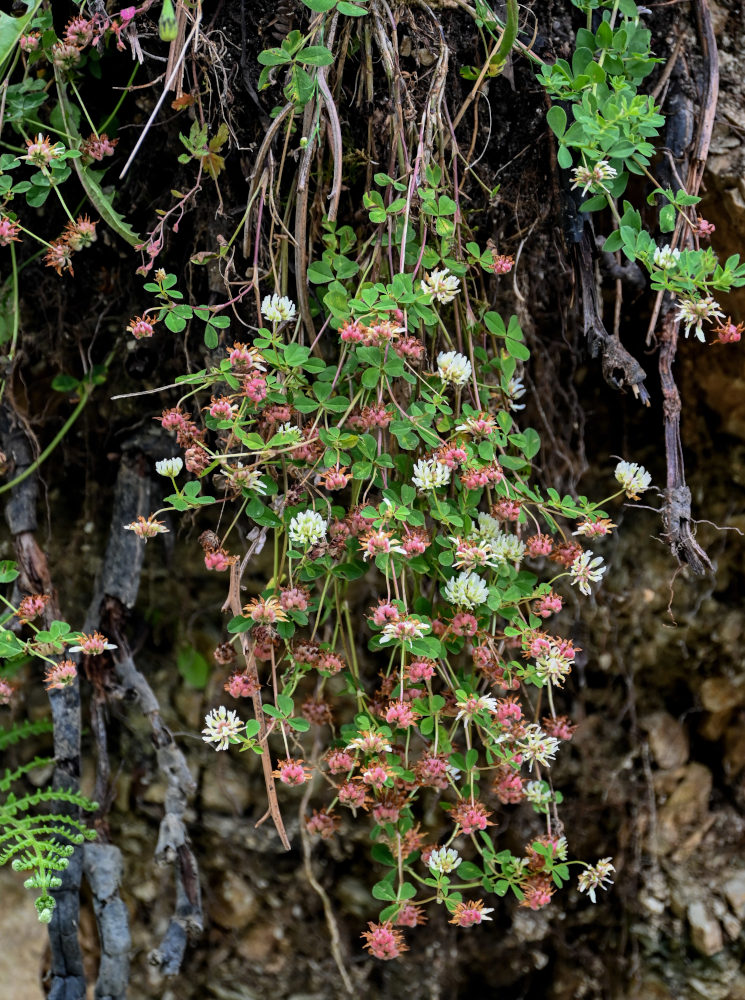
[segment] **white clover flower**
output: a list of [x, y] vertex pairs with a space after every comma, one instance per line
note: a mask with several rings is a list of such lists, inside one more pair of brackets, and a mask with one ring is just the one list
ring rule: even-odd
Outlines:
[[292, 543], [308, 548], [315, 546], [324, 540], [327, 532], [328, 524], [321, 515], [312, 509], [308, 509], [297, 514], [291, 519], [288, 531], [289, 537]]
[[656, 247], [653, 256], [653, 261], [656, 266], [665, 271], [674, 270], [679, 266], [680, 250], [669, 245], [661, 247]]
[[556, 738], [545, 733], [537, 723], [531, 723], [525, 729], [522, 739], [515, 742], [515, 747], [529, 762], [529, 771], [535, 762], [545, 766], [550, 766], [550, 762], [554, 757], [560, 745], [560, 741]]
[[294, 303], [286, 296], [280, 296], [276, 293], [264, 298], [261, 305], [261, 311], [264, 318], [274, 323], [286, 322], [292, 320], [296, 313], [296, 308]]
[[710, 295], [698, 300], [680, 300], [678, 312], [675, 317], [676, 321], [685, 321], [685, 335], [687, 338], [692, 327], [695, 323], [695, 335], [701, 342], [705, 342], [702, 326], [703, 320], [724, 320], [724, 315], [718, 303]]
[[591, 592], [590, 583], [600, 581], [607, 569], [601, 556], [593, 558], [594, 553], [590, 550], [584, 550], [574, 561], [570, 569], [571, 585], [577, 584], [582, 593], [589, 596]]
[[165, 477], [174, 478], [179, 475], [183, 467], [183, 460], [179, 457], [174, 457], [161, 460], [155, 463], [156, 472]]
[[462, 572], [457, 576], [448, 580], [443, 592], [444, 598], [450, 603], [462, 607], [473, 609], [487, 602], [489, 595], [489, 589], [487, 583], [477, 574], [473, 572]]
[[437, 363], [438, 367], [438, 374], [443, 381], [459, 386], [466, 384], [471, 376], [472, 372], [471, 362], [464, 355], [454, 351], [438, 353]]
[[202, 730], [205, 743], [215, 744], [216, 751], [227, 750], [230, 744], [236, 739], [245, 725], [234, 710], [227, 710], [223, 705], [217, 709], [213, 709], [205, 718], [206, 727]]
[[298, 426], [288, 422], [278, 425], [276, 433], [279, 434], [289, 435], [294, 442], [300, 442], [302, 439], [302, 432]]
[[525, 395], [526, 391], [521, 378], [512, 377], [509, 381], [507, 387], [506, 392], [509, 402], [509, 408], [513, 410], [521, 410], [525, 408], [525, 404], [517, 403], [516, 400], [521, 398]]
[[534, 780], [526, 783], [523, 789], [525, 797], [532, 804], [540, 809], [546, 807], [552, 800], [552, 794], [548, 782], [541, 780]]
[[642, 492], [646, 491], [650, 487], [651, 481], [651, 475], [646, 471], [644, 467], [637, 464], [624, 461], [620, 461], [616, 467], [615, 472], [615, 478], [624, 489], [628, 498], [636, 500]]
[[514, 535], [506, 532], [501, 532], [499, 537], [492, 539], [491, 545], [495, 555], [503, 562], [516, 563], [520, 563], [524, 557], [525, 549], [525, 544]]
[[460, 278], [450, 273], [448, 268], [434, 270], [420, 282], [420, 287], [423, 292], [432, 294], [437, 301], [446, 305], [454, 299], [460, 288]]
[[594, 904], [596, 902], [595, 891], [598, 888], [607, 889], [609, 885], [613, 885], [613, 880], [610, 876], [610, 872], [616, 871], [614, 867], [611, 863], [611, 858], [607, 857], [599, 860], [595, 866], [589, 866], [578, 876], [578, 887], [580, 892], [587, 891], [589, 897]]
[[433, 490], [450, 483], [451, 475], [451, 468], [435, 459], [418, 459], [414, 466], [412, 478], [413, 484], [422, 492]]
[[591, 167], [581, 165], [573, 170], [573, 176], [574, 182], [571, 187], [573, 188], [581, 187], [585, 195], [589, 189], [595, 190], [597, 186], [604, 191], [603, 181], [613, 179], [617, 176], [617, 172], [615, 168], [611, 167], [607, 160], [600, 160]]
[[436, 849], [432, 851], [429, 858], [428, 865], [429, 869], [435, 874], [448, 874], [452, 872], [461, 864], [462, 860], [457, 851], [451, 848]]
[[490, 542], [495, 546], [503, 535], [501, 524], [497, 519], [484, 512], [479, 512], [478, 517], [478, 525], [477, 532], [478, 536]]

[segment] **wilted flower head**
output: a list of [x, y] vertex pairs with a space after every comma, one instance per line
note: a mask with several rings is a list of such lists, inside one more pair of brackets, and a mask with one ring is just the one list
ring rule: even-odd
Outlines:
[[274, 323], [286, 322], [291, 320], [295, 317], [296, 309], [295, 305], [287, 296], [280, 296], [276, 293], [264, 298], [261, 305], [261, 311], [264, 318]]
[[471, 376], [472, 370], [471, 363], [467, 357], [455, 351], [441, 352], [437, 357], [438, 371], [440, 378], [457, 386], [461, 386], [465, 384]]
[[391, 922], [379, 923], [368, 922], [369, 930], [360, 935], [365, 939], [365, 947], [373, 956], [382, 960], [390, 960], [396, 958], [404, 951], [409, 949], [405, 943], [402, 932], [392, 927]]
[[47, 691], [56, 690], [61, 690], [73, 683], [77, 675], [77, 669], [75, 664], [69, 660], [64, 660], [56, 663], [48, 665], [45, 671], [44, 679]]
[[80, 644], [69, 647], [69, 652], [80, 652], [90, 656], [99, 655], [105, 651], [118, 648], [115, 644], [109, 643], [105, 636], [95, 630], [92, 634], [82, 634], [80, 638]]
[[163, 523], [151, 515], [146, 518], [141, 515], [135, 521], [123, 526], [125, 530], [133, 531], [137, 537], [143, 538], [145, 541], [161, 533], [167, 533], [169, 530]]
[[487, 915], [493, 912], [493, 908], [485, 907], [482, 900], [478, 899], [473, 901], [458, 902], [455, 907], [450, 923], [464, 928], [479, 924], [484, 920], [489, 920], [493, 919]]

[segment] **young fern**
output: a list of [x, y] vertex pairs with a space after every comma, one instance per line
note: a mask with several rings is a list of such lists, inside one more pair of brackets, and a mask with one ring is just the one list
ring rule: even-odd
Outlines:
[[[36, 758], [11, 770], [6, 768], [0, 779], [0, 867], [10, 861], [13, 870], [31, 872], [25, 883], [26, 888], [40, 891], [35, 903], [40, 922], [49, 923], [56, 903], [50, 891], [61, 886], [61, 879], [56, 873], [66, 869], [76, 846], [97, 835], [72, 815], [46, 811], [47, 803], [58, 808], [64, 803], [88, 811], [96, 809], [96, 804], [75, 791], [47, 787], [21, 796], [14, 794], [11, 787], [32, 770], [50, 763], [52, 758]], [[45, 721], [25, 722], [6, 730], [0, 728], [0, 751], [24, 738], [52, 730], [51, 722]]]

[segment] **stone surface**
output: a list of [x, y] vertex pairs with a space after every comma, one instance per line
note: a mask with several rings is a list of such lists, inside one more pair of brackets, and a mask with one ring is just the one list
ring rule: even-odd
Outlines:
[[683, 726], [667, 712], [661, 711], [650, 714], [641, 720], [641, 725], [647, 732], [651, 752], [658, 767], [665, 770], [676, 768], [681, 766], [687, 762], [689, 753], [689, 743], [687, 734]]
[[209, 908], [211, 919], [224, 928], [234, 930], [247, 927], [256, 916], [260, 908], [260, 904], [249, 883], [236, 872], [229, 870], [223, 874], [221, 882], [209, 903]]
[[705, 956], [711, 956], [722, 950], [724, 943], [721, 927], [717, 920], [713, 917], [704, 904], [700, 902], [695, 902], [688, 905], [687, 914], [693, 946], [699, 953]]
[[728, 677], [712, 677], [703, 681], [700, 690], [700, 696], [703, 707], [709, 712], [721, 712], [735, 707], [745, 702], [745, 690], [740, 686], [734, 684]]
[[734, 914], [740, 919], [745, 919], [745, 870], [734, 873], [729, 876], [722, 885], [722, 891]]
[[708, 805], [712, 787], [712, 775], [708, 768], [698, 762], [692, 762], [681, 769], [681, 778], [659, 811], [656, 847], [662, 854], [683, 841], [692, 825], [703, 820], [708, 811]]

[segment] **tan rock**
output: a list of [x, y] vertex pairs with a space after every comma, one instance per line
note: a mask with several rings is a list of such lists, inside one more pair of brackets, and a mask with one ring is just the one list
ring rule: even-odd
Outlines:
[[687, 762], [689, 753], [689, 743], [687, 734], [682, 725], [667, 712], [661, 711], [653, 713], [641, 720], [641, 726], [647, 731], [650, 748], [656, 763], [662, 769], [667, 770], [679, 767]]
[[721, 926], [702, 902], [695, 902], [690, 904], [687, 910], [687, 917], [689, 923], [692, 943], [695, 949], [701, 954], [708, 957], [722, 950], [724, 944]]
[[736, 686], [731, 680], [725, 677], [713, 677], [707, 679], [702, 683], [699, 694], [704, 708], [708, 711], [716, 713], [731, 709], [745, 702], [745, 690], [741, 687]]
[[722, 886], [722, 891], [733, 912], [740, 920], [745, 919], [745, 870], [736, 872], [728, 877]]
[[230, 870], [223, 873], [221, 881], [209, 905], [210, 915], [213, 921], [223, 928], [230, 929], [241, 929], [246, 927], [258, 914], [261, 907], [250, 885], [237, 872]]
[[712, 776], [708, 768], [698, 762], [692, 762], [681, 770], [682, 778], [659, 811], [656, 848], [661, 854], [669, 851], [684, 840], [690, 826], [703, 820], [708, 811], [708, 805], [712, 787]]

